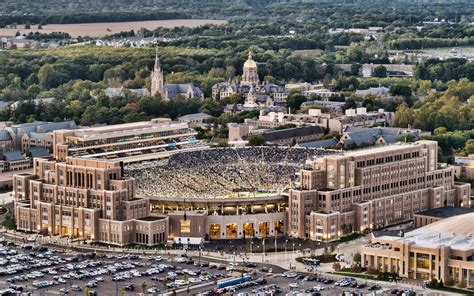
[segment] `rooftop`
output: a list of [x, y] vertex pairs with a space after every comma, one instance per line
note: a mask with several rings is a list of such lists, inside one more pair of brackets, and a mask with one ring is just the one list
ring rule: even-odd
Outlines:
[[334, 138], [330, 138], [332, 139], [328, 139], [310, 142], [303, 143], [299, 143], [298, 145], [299, 147], [310, 148], [331, 148], [337, 145], [338, 141]]
[[86, 139], [93, 139], [96, 137], [106, 135], [110, 137], [114, 137], [125, 134], [125, 133], [132, 134], [155, 130], [162, 130], [186, 128], [189, 127], [184, 123], [179, 123], [163, 120], [165, 121], [146, 121], [103, 126], [93, 127], [77, 130], [75, 134], [80, 135]]
[[445, 207], [437, 208], [417, 213], [415, 214], [420, 215], [429, 216], [441, 218], [447, 218], [461, 215], [470, 213], [474, 213], [474, 208], [460, 207], [451, 207], [447, 206]]
[[193, 113], [195, 114], [190, 114], [179, 117], [178, 120], [198, 119], [206, 119], [211, 117], [213, 116], [203, 113]]
[[472, 235], [474, 231], [472, 224], [474, 220], [474, 212], [471, 213], [450, 217], [414, 230], [406, 233], [403, 237], [393, 236], [382, 236], [378, 239], [389, 241], [407, 242], [420, 247], [431, 248], [437, 248], [441, 246], [450, 246], [452, 249], [464, 251], [470, 250], [474, 250], [474, 239]]
[[406, 142], [408, 143], [401, 142], [394, 144], [382, 146], [372, 147], [366, 147], [362, 149], [351, 150], [351, 151], [345, 153], [343, 156], [358, 156], [383, 152], [388, 152], [395, 151], [401, 148], [406, 147], [414, 147], [423, 143], [423, 141], [419, 141], [415, 142]]
[[24, 160], [26, 159], [21, 153], [19, 150], [11, 150], [9, 151], [5, 151], [3, 152], [3, 156], [4, 156], [6, 161], [15, 161]]
[[305, 126], [303, 127], [290, 128], [284, 129], [267, 131], [262, 134], [265, 138], [265, 140], [270, 142], [279, 140], [284, 139], [299, 137], [312, 135], [319, 134], [323, 134], [324, 132], [321, 127], [317, 126]]
[[137, 220], [142, 221], [157, 221], [165, 219], [165, 217], [159, 216], [149, 216], [145, 217], [135, 219]]

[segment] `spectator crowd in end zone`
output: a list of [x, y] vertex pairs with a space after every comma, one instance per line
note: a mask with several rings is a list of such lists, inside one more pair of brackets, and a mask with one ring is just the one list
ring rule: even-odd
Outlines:
[[125, 176], [136, 178], [137, 188], [137, 193], [145, 197], [172, 198], [211, 198], [222, 197], [229, 193], [242, 192], [269, 191], [278, 192], [290, 187], [291, 182], [295, 180], [295, 173], [299, 171], [309, 159], [323, 157], [327, 155], [342, 153], [333, 150], [302, 148], [268, 147], [247, 147], [243, 148], [221, 148], [184, 152], [172, 155], [168, 160], [161, 160], [130, 164], [125, 167]]

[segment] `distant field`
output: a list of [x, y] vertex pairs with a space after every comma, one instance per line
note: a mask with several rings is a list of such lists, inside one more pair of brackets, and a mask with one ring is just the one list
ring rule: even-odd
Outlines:
[[323, 51], [319, 49], [313, 49], [309, 50], [295, 50], [290, 54], [293, 56], [301, 56], [303, 57], [316, 56], [320, 55]]
[[474, 47], [470, 46], [465, 46], [467, 47], [455, 47], [435, 48], [431, 48], [423, 49], [422, 51], [429, 53], [448, 53], [452, 51], [453, 50], [457, 51], [459, 53], [470, 54], [474, 53]]
[[138, 30], [142, 28], [153, 30], [159, 27], [171, 28], [180, 26], [193, 27], [209, 24], [223, 24], [227, 22], [223, 20], [185, 19], [177, 19], [173, 20], [161, 20], [149, 21], [127, 22], [99, 23], [66, 24], [49, 24], [42, 27], [44, 28], [38, 31], [37, 26], [32, 26], [31, 29], [24, 29], [24, 26], [18, 26], [17, 29], [10, 29], [0, 28], [0, 35], [15, 35], [18, 30], [22, 35], [31, 32], [51, 33], [54, 32], [65, 32], [71, 35], [71, 37], [85, 36], [96, 37], [100, 37], [106, 35], [118, 33], [122, 31]]

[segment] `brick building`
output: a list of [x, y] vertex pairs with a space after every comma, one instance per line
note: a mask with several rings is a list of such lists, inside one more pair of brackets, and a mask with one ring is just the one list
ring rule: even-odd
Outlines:
[[68, 158], [62, 163], [55, 160], [34, 159], [34, 170], [32, 174], [19, 174], [14, 176], [13, 185], [16, 223], [19, 230], [38, 232], [84, 239], [116, 245], [126, 245], [132, 243], [138, 243], [150, 245], [166, 242], [168, 230], [168, 218], [163, 216], [149, 216], [149, 200], [135, 197], [135, 179], [122, 179], [122, 168], [120, 162], [88, 159]]
[[290, 236], [321, 241], [332, 241], [355, 231], [361, 232], [399, 223], [413, 219], [415, 213], [445, 206], [470, 207], [470, 184], [455, 184], [453, 169], [449, 167], [438, 165], [438, 150], [437, 141], [419, 141], [414, 143], [394, 145], [349, 152], [342, 155], [333, 155], [311, 161], [311, 168], [302, 170], [299, 174], [295, 189], [289, 191], [289, 205], [287, 229]]

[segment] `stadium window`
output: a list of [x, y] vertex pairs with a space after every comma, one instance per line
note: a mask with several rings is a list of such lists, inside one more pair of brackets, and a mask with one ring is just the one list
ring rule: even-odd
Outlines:
[[190, 227], [190, 220], [181, 220], [180, 223], [181, 233], [189, 233], [191, 232]]

